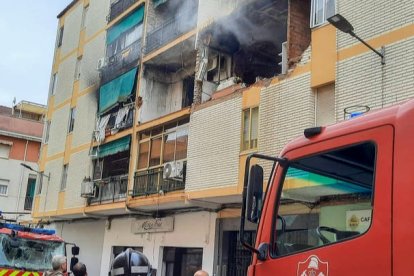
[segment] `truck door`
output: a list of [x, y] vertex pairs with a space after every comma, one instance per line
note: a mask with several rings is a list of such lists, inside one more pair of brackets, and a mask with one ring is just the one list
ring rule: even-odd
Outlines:
[[289, 164], [284, 170], [283, 177], [276, 179], [270, 192], [263, 225], [269, 229], [261, 229], [260, 241], [256, 244], [265, 243], [269, 244], [269, 256], [263, 261], [255, 259], [253, 269], [256, 275], [296, 275], [300, 276], [357, 275], [391, 275], [391, 211], [393, 126], [382, 126], [377, 128], [337, 137], [313, 144], [287, 152], [285, 156], [290, 160]]

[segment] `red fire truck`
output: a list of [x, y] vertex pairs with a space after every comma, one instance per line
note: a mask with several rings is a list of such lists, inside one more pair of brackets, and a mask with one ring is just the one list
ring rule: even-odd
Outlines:
[[[0, 276], [40, 276], [46, 271], [52, 269], [51, 261], [53, 256], [58, 255], [66, 255], [66, 244], [61, 238], [56, 235], [54, 230], [37, 228], [32, 228], [12, 223], [8, 223], [0, 222]], [[71, 253], [77, 255], [79, 252], [79, 248], [73, 245]], [[77, 260], [76, 256], [71, 258]]]
[[[306, 129], [303, 136], [289, 143], [283, 150], [279, 157], [275, 157], [253, 154], [247, 159], [243, 198], [240, 237], [242, 244], [254, 253], [247, 275], [280, 275], [315, 276], [342, 275], [414, 275], [414, 263], [411, 259], [414, 246], [414, 213], [411, 209], [414, 195], [414, 100], [405, 103], [378, 111], [369, 113], [331, 126]], [[250, 244], [245, 240], [244, 229], [247, 221], [258, 223], [257, 234], [255, 244]], [[267, 190], [263, 196], [263, 181], [266, 174], [270, 175]], [[266, 161], [270, 161], [273, 165], [266, 165]]]

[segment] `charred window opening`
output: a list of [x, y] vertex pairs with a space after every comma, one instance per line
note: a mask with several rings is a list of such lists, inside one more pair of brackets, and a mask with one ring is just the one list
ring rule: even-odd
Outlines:
[[[208, 49], [208, 67], [213, 66], [214, 70], [199, 69], [200, 73], [206, 81], [219, 83], [230, 75], [234, 78], [235, 82], [239, 79], [247, 85], [255, 83], [258, 78], [270, 78], [282, 73], [282, 66], [292, 65], [299, 60], [303, 52], [310, 45], [310, 30], [309, 25], [310, 1], [288, 0], [277, 1], [265, 0], [259, 0], [238, 8], [229, 15], [217, 21], [200, 35], [204, 47]], [[221, 71], [218, 75], [217, 69]], [[207, 57], [202, 55], [202, 59]], [[202, 66], [203, 61], [199, 62]], [[287, 46], [283, 47], [285, 42]]]
[[[142, 122], [158, 118], [165, 115], [182, 109], [192, 105], [194, 96], [194, 62], [195, 58], [189, 58], [183, 57], [183, 64], [173, 62], [166, 64], [146, 64], [144, 72], [141, 94], [143, 101], [140, 118]], [[171, 53], [167, 53], [167, 55], [177, 56], [175, 54]]]
[[104, 179], [110, 177], [118, 176], [123, 175], [127, 175], [129, 168], [129, 158], [130, 156], [129, 151], [125, 151], [119, 153], [95, 160], [94, 167], [94, 180]]

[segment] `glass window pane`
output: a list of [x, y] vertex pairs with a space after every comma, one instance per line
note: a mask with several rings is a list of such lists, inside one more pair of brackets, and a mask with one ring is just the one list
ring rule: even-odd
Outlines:
[[247, 110], [243, 111], [243, 124], [242, 145], [242, 149], [244, 150], [249, 148], [249, 134], [250, 116], [250, 110]]
[[138, 165], [138, 169], [143, 169], [148, 167], [148, 163], [149, 145], [149, 141], [147, 141], [139, 144], [139, 148]]
[[[281, 256], [341, 241], [365, 233], [370, 228], [372, 213], [372, 200], [374, 180], [376, 147], [374, 143], [364, 143], [307, 157], [293, 161], [288, 169], [284, 180], [278, 216], [276, 222], [275, 241], [273, 249], [277, 255]], [[365, 223], [360, 223], [363, 216]]]
[[188, 134], [188, 128], [182, 128], [178, 130], [177, 129], [177, 133], [176, 151], [176, 156], [175, 160], [179, 160], [187, 158], [187, 154]]
[[258, 133], [258, 129], [259, 111], [258, 107], [252, 109], [251, 122], [251, 139], [250, 148], [257, 148]]
[[177, 133], [173, 132], [164, 135], [164, 143], [163, 156], [163, 160], [164, 164], [166, 162], [174, 161], [175, 144], [176, 140], [176, 134]]
[[335, 15], [335, 0], [326, 0], [326, 7], [325, 16], [325, 20], [330, 17], [334, 15]]
[[150, 167], [153, 166], [160, 165], [161, 161], [161, 151], [162, 141], [162, 137], [160, 137], [151, 140], [151, 144], [150, 163]]

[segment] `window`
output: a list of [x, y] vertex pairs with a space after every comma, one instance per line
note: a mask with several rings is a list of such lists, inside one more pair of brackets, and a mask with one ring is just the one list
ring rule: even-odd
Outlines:
[[59, 28], [57, 40], [57, 47], [60, 47], [62, 45], [63, 37], [64, 30], [64, 26], [63, 26]]
[[[376, 145], [371, 142], [367, 142], [291, 161], [290, 165], [287, 170], [283, 185], [274, 234], [272, 250], [274, 256], [283, 256], [337, 242], [357, 236], [366, 232], [371, 225], [372, 205], [376, 151]], [[363, 216], [364, 220], [359, 219]]]
[[9, 155], [11, 147], [10, 143], [6, 141], [2, 142], [0, 139], [0, 158], [3, 158], [8, 159], [9, 157]]
[[243, 111], [243, 115], [242, 136], [242, 142], [241, 149], [244, 150], [255, 149], [257, 148], [258, 140], [258, 115], [259, 117], [258, 107], [254, 107], [256, 108], [250, 108]]
[[312, 0], [311, 14], [311, 18], [310, 23], [311, 27], [315, 27], [320, 25], [326, 22], [327, 19], [335, 14], [335, 0]]
[[74, 128], [75, 118], [76, 112], [76, 108], [72, 108], [70, 109], [70, 113], [69, 124], [68, 133], [71, 133], [72, 132]]
[[7, 196], [8, 194], [8, 190], [9, 180], [1, 179], [0, 180], [0, 196]]
[[48, 143], [50, 130], [51, 121], [47, 121], [45, 125], [45, 134], [44, 143], [46, 144]]
[[152, 167], [160, 166], [165, 163], [180, 160], [187, 159], [188, 129], [188, 120], [184, 120], [180, 122], [175, 122], [150, 131], [140, 133], [140, 137], [137, 169], [140, 170]]
[[38, 180], [37, 193], [38, 195], [41, 194], [42, 190], [43, 182], [44, 175], [43, 177], [44, 172], [40, 172], [38, 175]]
[[55, 95], [57, 84], [57, 82], [58, 78], [57, 73], [54, 73], [52, 76], [51, 84], [50, 89], [50, 93], [51, 95]]
[[80, 69], [81, 65], [82, 57], [78, 57], [75, 68], [75, 72], [74, 77], [75, 80], [79, 80], [80, 78]]
[[35, 193], [36, 179], [36, 175], [32, 174], [30, 174], [28, 179], [26, 191], [25, 201], [24, 206], [24, 210], [31, 210], [32, 208], [33, 200]]
[[323, 126], [335, 123], [335, 84], [330, 84], [321, 87], [316, 90], [316, 126]]
[[165, 271], [165, 275], [173, 275], [192, 276], [197, 270], [201, 269], [202, 265], [203, 248], [191, 248], [169, 247], [164, 247], [163, 254], [163, 271]]
[[61, 184], [60, 191], [64, 191], [66, 188], [67, 177], [68, 171], [68, 165], [66, 165], [68, 164], [64, 165], [62, 171]]
[[81, 25], [81, 29], [83, 29], [85, 27], [88, 13], [89, 7], [89, 5], [88, 5], [84, 7], [82, 17]]

